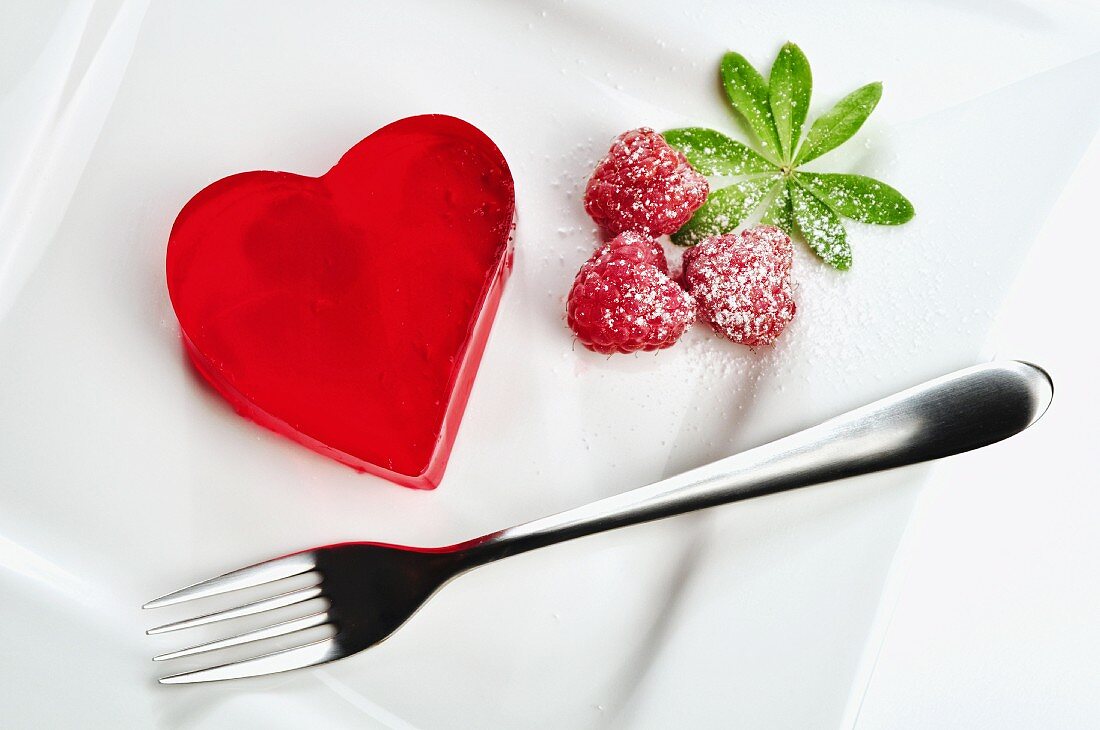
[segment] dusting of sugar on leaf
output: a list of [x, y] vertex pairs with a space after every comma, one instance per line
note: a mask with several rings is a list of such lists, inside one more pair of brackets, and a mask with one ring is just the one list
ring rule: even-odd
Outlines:
[[789, 184], [792, 202], [793, 217], [799, 231], [808, 244], [823, 261], [838, 269], [845, 270], [851, 267], [852, 257], [845, 230], [837, 214], [826, 204], [796, 182]]
[[812, 77], [808, 60], [800, 49], [794, 43], [786, 43], [781, 49], [771, 69], [769, 81], [769, 103], [782, 150], [782, 160], [789, 161], [793, 158], [809, 108], [812, 86]]
[[672, 241], [678, 245], [694, 245], [708, 237], [728, 232], [738, 227], [760, 204], [766, 196], [768, 191], [779, 178], [773, 175], [764, 177], [750, 178], [712, 192], [705, 203], [694, 215], [685, 226], [672, 236]]
[[899, 225], [911, 220], [914, 214], [913, 206], [899, 191], [882, 182], [866, 176], [851, 174], [811, 173], [797, 173], [797, 179], [840, 215], [864, 223], [886, 225]]
[[879, 102], [882, 92], [882, 83], [873, 82], [858, 89], [842, 99], [828, 112], [817, 119], [812, 126], [794, 162], [796, 166], [810, 161], [834, 149], [852, 137], [864, 123]]
[[763, 224], [776, 226], [789, 235], [793, 234], [794, 226], [793, 213], [789, 188], [790, 184], [788, 180], [782, 180], [771, 189], [774, 196], [765, 211], [761, 220]]
[[714, 176], [737, 176], [777, 171], [778, 167], [745, 145], [717, 131], [703, 128], [694, 127], [677, 129], [667, 131], [662, 134], [668, 143], [682, 152], [693, 167], [703, 175]]
[[730, 52], [724, 55], [720, 65], [720, 73], [724, 89], [731, 104], [743, 117], [763, 148], [766, 156], [772, 159], [780, 159], [782, 151], [768, 99], [768, 85], [758, 71], [741, 54]]

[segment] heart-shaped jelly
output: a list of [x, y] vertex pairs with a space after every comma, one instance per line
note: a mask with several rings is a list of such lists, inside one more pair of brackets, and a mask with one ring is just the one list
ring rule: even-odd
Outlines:
[[433, 488], [442, 476], [511, 263], [514, 187], [507, 163], [494, 143], [473, 125], [446, 115], [423, 115], [395, 121], [358, 143], [321, 177], [262, 171], [241, 173], [217, 181], [195, 195], [177, 216], [167, 247], [167, 282], [188, 355], [201, 374], [243, 415], [336, 460], [414, 488]]

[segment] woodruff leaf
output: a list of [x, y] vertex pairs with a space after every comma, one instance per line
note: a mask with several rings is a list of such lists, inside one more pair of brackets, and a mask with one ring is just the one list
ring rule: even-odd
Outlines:
[[899, 191], [882, 182], [866, 176], [851, 174], [800, 173], [796, 174], [799, 181], [840, 215], [860, 222], [885, 225], [898, 225], [909, 221], [914, 215], [914, 207]]
[[752, 177], [725, 188], [712, 191], [704, 205], [671, 240], [680, 245], [694, 245], [706, 237], [733, 232], [766, 200], [762, 223], [777, 226], [791, 236], [797, 232], [824, 261], [842, 271], [851, 267], [852, 256], [841, 216], [867, 223], [896, 225], [909, 221], [914, 215], [913, 206], [899, 191], [880, 181], [860, 175], [801, 172], [798, 167], [838, 147], [858, 131], [880, 101], [883, 87], [878, 82], [863, 86], [839, 101], [830, 111], [816, 120], [802, 140], [812, 92], [812, 76], [807, 58], [795, 44], [789, 42], [780, 49], [767, 80], [739, 53], [725, 53], [719, 70], [727, 97], [762, 146], [761, 154], [719, 132], [698, 127], [675, 129], [664, 133], [668, 143], [682, 152], [694, 168], [705, 175], [733, 176], [748, 175]]
[[743, 117], [764, 148], [765, 156], [773, 160], [781, 159], [782, 151], [768, 99], [768, 85], [758, 71], [740, 54], [730, 51], [722, 59], [720, 70], [723, 86], [731, 104]]
[[793, 181], [789, 185], [792, 202], [793, 217], [802, 236], [819, 257], [829, 264], [840, 270], [850, 269], [852, 259], [850, 247], [846, 237], [846, 232], [836, 212], [801, 185]]
[[670, 130], [662, 133], [668, 144], [680, 150], [695, 169], [704, 175], [730, 176], [772, 172], [778, 169], [775, 165], [747, 146], [715, 130], [694, 127]]
[[796, 166], [814, 159], [844, 143], [856, 133], [874, 109], [881, 97], [882, 91], [882, 83], [874, 82], [858, 89], [841, 100], [828, 112], [814, 122], [794, 162]]
[[796, 45], [788, 42], [781, 49], [771, 69], [768, 92], [769, 103], [781, 148], [782, 160], [789, 162], [793, 157], [808, 113], [812, 89], [812, 77], [808, 59]]
[[792, 234], [794, 227], [793, 214], [789, 187], [790, 183], [786, 180], [781, 180], [772, 190], [774, 196], [771, 202], [765, 210], [761, 222], [766, 225], [774, 225], [783, 230], [788, 236]]
[[718, 235], [733, 231], [762, 201], [776, 180], [775, 175], [748, 179], [711, 192], [706, 202], [681, 229], [671, 236], [673, 243], [684, 246], [694, 245], [708, 236]]

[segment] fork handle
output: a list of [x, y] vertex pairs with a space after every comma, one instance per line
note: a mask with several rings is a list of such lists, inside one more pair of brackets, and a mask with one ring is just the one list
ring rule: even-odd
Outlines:
[[464, 566], [470, 567], [578, 537], [736, 501], [946, 457], [995, 443], [1026, 429], [1044, 413], [1054, 395], [1052, 381], [1044, 370], [1020, 361], [998, 361], [968, 368], [927, 382], [781, 439], [646, 486], [453, 546], [465, 557]]

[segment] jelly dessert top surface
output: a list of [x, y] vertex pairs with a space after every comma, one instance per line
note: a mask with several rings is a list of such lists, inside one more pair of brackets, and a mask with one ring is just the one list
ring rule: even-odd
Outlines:
[[317, 178], [281, 172], [247, 172], [219, 180], [196, 195], [179, 214], [170, 238], [167, 265], [169, 291], [191, 354], [204, 375], [244, 413], [262, 421], [264, 416], [336, 452], [340, 459], [364, 469], [374, 465], [401, 475], [420, 475], [430, 466], [456, 386], [463, 359], [470, 355], [472, 333], [493, 288], [500, 282], [514, 216], [513, 182], [505, 160], [491, 140], [467, 122], [441, 115], [427, 115], [395, 121], [358, 143], [326, 174]]

